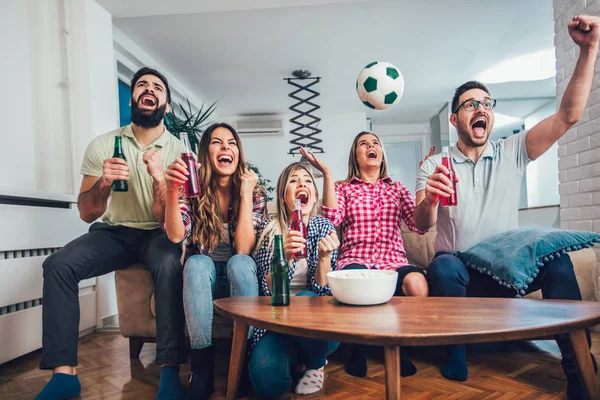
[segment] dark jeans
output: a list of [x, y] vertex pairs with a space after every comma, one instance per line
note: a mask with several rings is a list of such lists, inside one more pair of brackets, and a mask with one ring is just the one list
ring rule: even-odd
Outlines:
[[155, 301], [157, 328], [157, 339], [156, 362], [160, 364], [178, 364], [185, 361], [184, 317], [182, 298], [182, 284], [181, 245], [172, 243], [161, 229], [145, 230], [94, 223], [88, 233], [74, 240], [46, 259], [43, 265], [44, 275], [43, 298], [43, 341], [41, 369], [52, 369], [59, 366], [76, 366], [80, 313], [78, 291], [78, 283], [82, 280], [106, 274], [117, 270], [126, 268], [140, 261], [147, 266], [153, 277], [155, 288]]
[[[292, 383], [292, 372], [294, 367], [301, 362], [309, 369], [318, 369], [324, 366], [326, 362], [326, 357], [335, 351], [339, 345], [339, 342], [311, 339], [272, 332], [267, 332], [259, 341], [252, 352], [249, 362], [250, 379], [257, 395], [260, 398], [278, 399], [289, 389]], [[314, 292], [304, 291], [297, 294], [297, 296], [316, 296]]]
[[[430, 291], [430, 296], [465, 297], [515, 297], [516, 292], [500, 285], [489, 276], [478, 272], [473, 269], [466, 267], [460, 259], [450, 254], [438, 253], [427, 270], [427, 275]], [[539, 269], [539, 274], [528, 287], [527, 294], [541, 289], [543, 298], [548, 299], [573, 300], [582, 300], [581, 294], [569, 255], [566, 255], [555, 259]], [[556, 340], [562, 355], [562, 368], [567, 375], [576, 373], [576, 368], [569, 345], [567, 335], [555, 335]], [[586, 334], [591, 347], [591, 340], [589, 332], [586, 328]]]

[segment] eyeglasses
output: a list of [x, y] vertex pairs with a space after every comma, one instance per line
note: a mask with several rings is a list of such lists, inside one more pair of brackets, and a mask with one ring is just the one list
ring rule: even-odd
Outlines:
[[462, 103], [455, 109], [454, 113], [457, 113], [462, 106], [467, 111], [474, 111], [478, 109], [480, 104], [483, 105], [484, 109], [489, 110], [493, 110], [496, 105], [496, 99], [486, 98], [482, 100], [468, 99]]

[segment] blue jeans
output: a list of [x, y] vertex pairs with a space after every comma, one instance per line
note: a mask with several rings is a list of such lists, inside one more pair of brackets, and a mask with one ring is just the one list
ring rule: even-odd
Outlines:
[[258, 296], [257, 266], [255, 262], [250, 256], [239, 254], [233, 256], [226, 262], [214, 262], [210, 257], [203, 255], [195, 255], [189, 258], [184, 265], [183, 278], [183, 298], [185, 314], [192, 349], [201, 349], [212, 345], [213, 299], [234, 296]]
[[[250, 357], [249, 364], [250, 379], [258, 398], [278, 399], [289, 389], [292, 383], [292, 372], [295, 366], [301, 362], [309, 369], [319, 369], [325, 365], [327, 357], [337, 349], [339, 342], [311, 339], [272, 332], [267, 332], [256, 345]], [[317, 296], [314, 292], [304, 291], [297, 294], [297, 296]]]
[[[430, 290], [430, 296], [465, 297], [496, 297], [500, 298], [515, 297], [515, 292], [500, 285], [490, 277], [465, 266], [459, 258], [450, 254], [438, 253], [426, 271]], [[582, 300], [581, 294], [569, 255], [566, 255], [555, 259], [539, 269], [539, 273], [532, 283], [528, 285], [527, 294], [541, 289], [543, 298], [548, 299], [573, 300]], [[556, 335], [555, 338], [562, 354], [562, 366], [565, 374], [575, 374], [577, 370], [570, 349], [567, 335]], [[587, 340], [591, 347], [591, 338], [586, 328]]]

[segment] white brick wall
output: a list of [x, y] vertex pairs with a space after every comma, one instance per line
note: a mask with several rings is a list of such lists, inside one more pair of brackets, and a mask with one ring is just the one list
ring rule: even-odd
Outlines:
[[[579, 123], [559, 140], [559, 174], [560, 212], [561, 228], [570, 229], [600, 231], [600, 62], [597, 62], [592, 90], [585, 113]], [[567, 24], [573, 16], [579, 14], [600, 15], [600, 0], [554, 0], [555, 38], [557, 69], [556, 83], [557, 103], [559, 104], [575, 66], [579, 51], [568, 35]], [[600, 261], [600, 248], [596, 248], [596, 253]]]

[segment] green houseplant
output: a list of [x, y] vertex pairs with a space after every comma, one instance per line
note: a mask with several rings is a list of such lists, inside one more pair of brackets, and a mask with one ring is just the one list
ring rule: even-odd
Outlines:
[[[202, 104], [197, 112], [193, 111], [192, 106], [188, 98], [186, 99], [187, 107], [185, 107], [180, 103], [169, 112], [165, 114], [165, 125], [170, 132], [179, 139], [179, 134], [182, 132], [187, 132], [193, 152], [197, 152], [197, 146], [199, 142], [201, 134], [204, 128], [210, 124], [209, 118], [216, 108], [216, 101], [207, 108]], [[176, 112], [177, 107], [179, 107], [179, 116]]]

